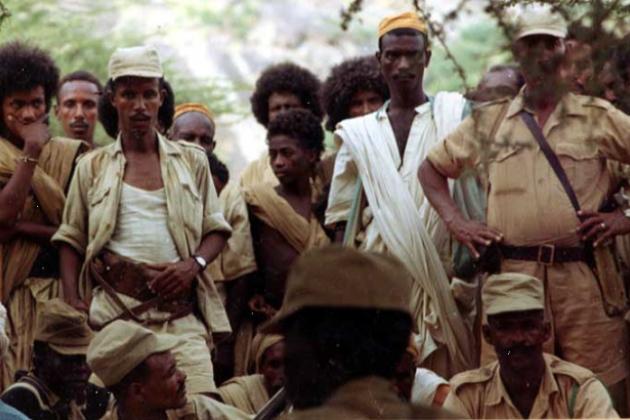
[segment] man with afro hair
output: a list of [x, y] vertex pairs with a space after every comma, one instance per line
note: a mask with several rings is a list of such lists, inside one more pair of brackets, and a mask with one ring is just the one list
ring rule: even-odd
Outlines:
[[[321, 84], [317, 77], [308, 70], [293, 63], [282, 63], [266, 68], [257, 81], [254, 92], [250, 99], [252, 111], [258, 122], [267, 128], [270, 122], [274, 120], [281, 112], [291, 109], [303, 109], [311, 112], [317, 120], [321, 121], [323, 114], [319, 98]], [[257, 160], [251, 163], [245, 170], [241, 176], [241, 185], [245, 187], [262, 182], [278, 185], [278, 181], [271, 169], [266, 152]]]
[[274, 314], [279, 308], [283, 299], [288, 269], [299, 255], [309, 249], [327, 245], [330, 241], [312, 210], [312, 193], [311, 178], [323, 149], [324, 134], [318, 118], [306, 110], [294, 109], [282, 113], [269, 123], [267, 136], [268, 142], [269, 163], [279, 182], [277, 186], [266, 183], [260, 183], [244, 189], [244, 196], [248, 206], [258, 272], [251, 291], [249, 305], [255, 318], [251, 321], [256, 324]]
[[35, 323], [36, 309], [42, 302], [58, 296], [59, 265], [55, 249], [50, 245], [50, 239], [59, 226], [65, 201], [65, 191], [72, 172], [76, 156], [84, 150], [85, 144], [79, 141], [50, 137], [48, 118], [52, 99], [56, 93], [59, 77], [59, 70], [50, 56], [40, 48], [19, 42], [11, 42], [0, 46], [0, 247], [0, 298], [7, 307], [9, 320], [7, 332], [11, 342], [7, 355], [2, 358], [2, 389], [12, 383], [17, 369], [30, 370], [32, 361], [32, 340]]

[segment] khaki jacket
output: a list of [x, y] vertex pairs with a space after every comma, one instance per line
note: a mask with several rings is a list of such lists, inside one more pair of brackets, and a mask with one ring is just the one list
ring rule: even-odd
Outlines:
[[[546, 367], [545, 372], [529, 418], [618, 418], [606, 389], [591, 371], [548, 354], [544, 355]], [[451, 379], [451, 390], [443, 407], [453, 412], [469, 418], [522, 418], [521, 414], [514, 406], [501, 380], [499, 362], [494, 362], [484, 367], [459, 374]]]
[[[84, 263], [80, 274], [79, 291], [82, 298], [90, 298], [93, 285], [86, 266], [106, 245], [115, 231], [126, 161], [119, 136], [115, 142], [107, 146], [91, 151], [79, 160], [70, 188], [60, 227], [51, 241], [67, 243], [84, 257]], [[205, 153], [197, 146], [180, 142], [172, 142], [157, 133], [161, 173], [163, 179], [168, 211], [168, 228], [182, 260], [194, 255], [204, 236], [212, 232], [222, 232], [231, 233], [231, 229], [223, 217], [210, 173]], [[205, 271], [197, 277], [197, 302], [205, 324], [213, 333], [230, 331], [229, 322], [214, 283]]]

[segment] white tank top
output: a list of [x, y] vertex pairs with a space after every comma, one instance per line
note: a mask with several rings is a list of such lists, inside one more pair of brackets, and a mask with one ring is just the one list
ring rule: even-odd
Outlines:
[[145, 263], [166, 263], [181, 260], [169, 230], [167, 222], [168, 218], [166, 200], [164, 188], [152, 191], [145, 190], [123, 183], [116, 228], [111, 239], [105, 247], [115, 253]]

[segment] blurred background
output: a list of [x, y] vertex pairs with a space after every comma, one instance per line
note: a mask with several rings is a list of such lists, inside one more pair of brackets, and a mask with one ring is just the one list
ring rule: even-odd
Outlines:
[[[377, 47], [376, 30], [379, 21], [386, 15], [413, 9], [414, 0], [367, 0], [361, 1], [319, 0], [127, 0], [0, 0], [7, 15], [0, 27], [1, 42], [16, 39], [28, 40], [50, 51], [63, 74], [80, 68], [96, 73], [105, 83], [108, 58], [116, 47], [149, 44], [157, 46], [165, 65], [166, 77], [174, 88], [177, 103], [188, 101], [202, 102], [211, 108], [217, 119], [217, 155], [228, 164], [234, 176], [265, 149], [264, 130], [251, 116], [249, 98], [258, 74], [268, 65], [289, 60], [309, 68], [323, 80], [332, 66], [350, 57], [374, 53]], [[440, 42], [433, 41], [433, 56], [425, 82], [428, 94], [443, 90], [463, 91], [474, 86], [488, 66], [511, 61], [508, 43], [498, 19], [489, 12], [488, 4], [498, 3], [490, 0], [428, 0], [416, 3], [431, 16], [448, 47], [450, 59]], [[112, 141], [99, 127], [97, 143], [103, 144]], [[591, 2], [570, 1], [578, 8], [588, 9]], [[350, 20], [342, 18], [342, 11], [354, 11]], [[341, 29], [344, 21], [348, 29]]]

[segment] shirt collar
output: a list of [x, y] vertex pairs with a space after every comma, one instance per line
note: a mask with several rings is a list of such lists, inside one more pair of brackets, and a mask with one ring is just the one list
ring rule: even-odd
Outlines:
[[[486, 389], [485, 400], [485, 406], [492, 406], [500, 404], [503, 400], [512, 404], [509, 395], [502, 382], [500, 375], [500, 368], [497, 361], [493, 369], [492, 379]], [[544, 355], [545, 365], [545, 370], [536, 400], [542, 399], [548, 403], [551, 394], [558, 392], [559, 388], [551, 369], [550, 364], [550, 360]]]
[[[431, 104], [433, 100], [433, 97], [427, 96], [428, 100], [424, 103], [415, 107], [415, 110], [418, 115], [421, 115], [431, 110], [432, 107]], [[389, 98], [376, 112], [376, 116], [377, 120], [381, 120], [387, 117], [387, 110], [391, 100]]]
[[[179, 149], [175, 143], [169, 140], [159, 133], [160, 132], [155, 131], [158, 139], [158, 144], [160, 155], [180, 155], [181, 153]], [[122, 152], [122, 143], [121, 134], [119, 133], [117, 137], [114, 146], [108, 151], [112, 157]]]
[[[587, 114], [582, 105], [578, 95], [569, 92], [562, 97], [552, 114], [554, 114], [560, 110], [563, 115], [584, 116]], [[508, 109], [507, 118], [511, 118], [519, 114], [523, 110], [533, 114], [533, 111], [525, 104], [524, 97], [524, 91], [527, 86], [523, 86], [511, 103]]]

